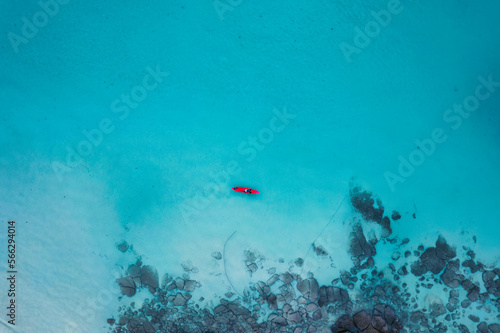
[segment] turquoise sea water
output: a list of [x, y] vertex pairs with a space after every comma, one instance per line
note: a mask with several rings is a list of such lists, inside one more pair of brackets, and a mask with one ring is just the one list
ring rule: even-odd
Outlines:
[[[409, 238], [408, 250], [433, 247], [440, 233], [455, 249], [462, 263], [471, 249], [489, 271], [500, 261], [500, 214], [497, 209], [500, 159], [500, 80], [498, 22], [499, 4], [493, 1], [394, 2], [390, 1], [251, 2], [247, 1], [183, 2], [81, 2], [74, 0], [63, 2], [4, 2], [0, 6], [2, 77], [0, 125], [0, 188], [1, 244], [7, 243], [7, 221], [16, 220], [17, 286], [15, 328], [4, 315], [0, 332], [99, 332], [117, 329], [105, 322], [108, 318], [119, 319], [132, 301], [139, 310], [143, 300], [156, 297], [143, 287], [132, 297], [122, 296], [116, 279], [128, 276], [127, 268], [138, 260], [157, 269], [160, 281], [165, 273], [173, 277], [187, 274], [202, 285], [193, 291], [192, 305], [213, 310], [228, 291], [234, 294], [229, 300], [244, 299], [244, 288], [269, 278], [268, 269], [277, 266], [277, 274], [297, 269], [296, 258], [304, 258], [303, 277], [309, 272], [324, 286], [353, 267], [348, 239], [354, 225], [361, 221], [365, 235], [377, 238], [375, 262], [379, 271], [388, 271], [389, 263], [402, 264], [391, 257], [395, 250], [390, 240]], [[387, 217], [397, 210], [403, 218], [391, 221], [392, 235], [382, 238], [379, 224], [363, 220], [351, 202], [350, 190], [357, 185], [382, 200]], [[462, 316], [446, 322], [450, 332], [462, 325], [475, 332], [478, 324], [467, 317], [472, 313], [488, 324], [498, 324], [498, 297], [492, 293], [486, 302], [459, 310]], [[441, 286], [424, 291], [411, 310], [429, 308], [426, 299], [439, 296], [446, 306], [448, 297]], [[325, 312], [318, 330], [330, 328], [340, 315]], [[234, 185], [259, 189], [259, 195], [244, 196], [230, 190]], [[1, 306], [9, 303], [7, 279], [1, 278]], [[250, 275], [247, 265], [249, 250], [260, 267]], [[350, 290], [351, 300], [364, 298], [359, 282]], [[481, 284], [483, 271], [475, 275], [461, 265], [462, 273]], [[311, 242], [328, 252], [328, 259], [313, 254]], [[401, 316], [410, 310], [387, 300]], [[353, 312], [374, 305], [355, 301]], [[7, 273], [7, 253], [3, 244], [2, 268]], [[408, 277], [409, 292], [416, 297], [414, 286], [418, 283]], [[124, 241], [131, 246], [124, 254], [116, 248]], [[217, 251], [224, 255], [221, 262], [210, 255]], [[417, 324], [406, 318], [407, 332]], [[418, 256], [407, 257], [408, 269]], [[260, 322], [274, 311], [268, 307]], [[468, 295], [461, 286], [460, 301]], [[460, 112], [453, 106], [465, 103]]]

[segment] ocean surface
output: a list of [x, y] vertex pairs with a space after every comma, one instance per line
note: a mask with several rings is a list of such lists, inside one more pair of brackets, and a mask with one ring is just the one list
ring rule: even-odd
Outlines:
[[[195, 2], [171, 1], [131, 1], [25, 0], [0, 3], [0, 85], [0, 264], [0, 332], [295, 332], [500, 332], [500, 192], [500, 45], [497, 1], [446, 0], [437, 2], [404, 0], [348, 1], [272, 1], [222, 0]], [[256, 189], [258, 195], [233, 192], [235, 185]]]

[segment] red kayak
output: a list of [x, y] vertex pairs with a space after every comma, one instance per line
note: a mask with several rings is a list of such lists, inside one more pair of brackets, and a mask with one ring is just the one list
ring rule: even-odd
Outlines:
[[258, 191], [253, 189], [242, 187], [233, 187], [232, 189], [235, 191], [245, 193], [251, 194], [255, 194], [259, 193]]

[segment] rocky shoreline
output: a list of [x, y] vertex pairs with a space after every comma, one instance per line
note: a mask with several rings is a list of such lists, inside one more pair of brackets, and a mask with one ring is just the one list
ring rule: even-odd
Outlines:
[[[408, 248], [409, 239], [400, 240], [392, 236], [391, 223], [400, 219], [401, 215], [394, 211], [388, 217], [380, 199], [358, 186], [352, 186], [349, 197], [354, 213], [360, 216], [359, 221], [352, 224], [349, 250], [352, 261], [352, 268], [333, 277], [330, 285], [320, 285], [310, 271], [305, 277], [291, 271], [278, 272], [274, 269], [268, 269], [269, 279], [249, 285], [240, 297], [229, 292], [214, 307], [200, 306], [203, 299], [193, 299], [192, 292], [198, 288], [203, 288], [200, 282], [190, 279], [188, 274], [192, 267], [183, 267], [187, 273], [182, 277], [171, 277], [166, 273], [160, 281], [156, 268], [137, 262], [129, 266], [125, 276], [117, 280], [124, 297], [133, 297], [139, 288], [147, 288], [152, 295], [138, 308], [131, 306], [119, 308], [118, 319], [109, 318], [109, 331], [116, 333], [194, 332], [199, 333], [234, 332], [290, 332], [294, 333], [337, 332], [467, 332], [500, 333], [500, 268], [488, 267], [476, 260], [474, 252], [469, 249], [465, 260], [458, 259], [456, 249], [440, 235], [434, 246], [425, 248], [421, 245], [416, 249]], [[376, 244], [381, 241], [397, 245], [399, 249], [393, 252], [389, 267], [377, 267]], [[375, 223], [381, 227], [381, 239], [367, 238], [362, 230], [365, 223]], [[245, 252], [244, 256], [250, 274], [259, 269], [256, 257]], [[224, 259], [220, 252], [214, 252], [211, 256], [216, 260]], [[296, 258], [293, 263], [299, 267], [304, 263], [304, 258]], [[321, 256], [324, 251], [312, 244], [316, 255]], [[126, 249], [122, 244], [118, 247], [123, 253]], [[491, 318], [487, 322], [482, 317]]]

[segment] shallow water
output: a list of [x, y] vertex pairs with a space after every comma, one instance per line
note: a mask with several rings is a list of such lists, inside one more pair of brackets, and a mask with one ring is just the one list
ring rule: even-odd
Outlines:
[[[496, 16], [500, 6], [491, 0], [478, 4], [464, 0], [438, 3], [377, 1], [367, 5], [359, 1], [254, 3], [222, 0], [197, 4], [155, 1], [148, 3], [46, 2], [1, 3], [0, 25], [3, 32], [0, 138], [0, 214], [3, 224], [0, 241], [8, 247], [8, 221], [16, 220], [16, 314], [14, 327], [4, 314], [1, 318], [0, 332], [66, 332], [137, 331], [136, 323], [159, 330], [196, 332], [195, 327], [224, 332], [237, 331], [237, 324], [252, 319], [242, 331], [332, 331], [331, 326], [364, 310], [376, 315], [378, 302], [394, 308], [400, 326], [383, 317], [396, 332], [438, 331], [440, 322], [451, 331], [481, 331], [483, 321], [493, 333], [500, 323], [497, 286], [500, 255], [498, 198], [500, 77], [497, 55], [500, 49]], [[440, 234], [455, 252], [439, 271], [419, 273], [422, 252], [435, 246]], [[328, 303], [310, 296], [303, 304], [299, 302], [307, 277], [326, 290], [344, 290], [350, 298]], [[457, 259], [461, 262], [455, 273], [463, 275], [460, 286], [450, 287], [444, 272]], [[380, 204], [356, 206], [355, 188], [380, 200]], [[367, 237], [372, 253], [353, 254], [353, 244]], [[10, 303], [8, 279], [0, 279], [2, 307]], [[171, 284], [167, 276], [197, 282], [194, 290]], [[234, 185], [259, 189], [258, 195], [244, 195], [230, 190]], [[144, 270], [144, 280], [126, 278], [137, 273], [136, 263], [155, 268]], [[156, 321], [147, 309], [153, 305], [165, 311], [163, 319]], [[320, 305], [321, 318], [316, 317], [301, 307]], [[232, 317], [218, 304], [239, 304]], [[301, 312], [300, 323], [288, 318], [286, 309]], [[366, 218], [371, 208], [381, 209], [380, 218]], [[217, 307], [217, 326], [205, 322]], [[481, 294], [469, 307], [464, 301], [474, 299], [474, 283]], [[175, 296], [179, 293], [192, 296], [185, 305]], [[2, 269], [7, 273], [7, 250], [3, 250]], [[269, 284], [269, 292], [259, 292], [259, 281]], [[376, 287], [385, 288], [387, 295], [376, 294]], [[275, 274], [282, 274], [277, 282], [267, 281]], [[391, 232], [381, 219], [388, 216]], [[131, 298], [121, 293], [135, 290]]]

